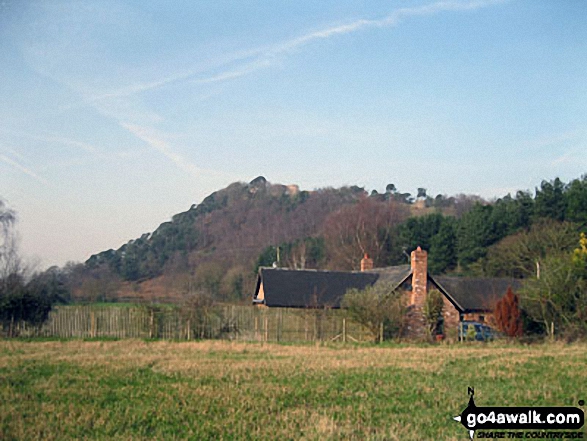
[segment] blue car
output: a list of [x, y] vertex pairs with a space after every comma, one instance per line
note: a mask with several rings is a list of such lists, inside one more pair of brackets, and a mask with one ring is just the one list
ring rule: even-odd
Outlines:
[[459, 330], [459, 341], [492, 341], [498, 336], [496, 331], [490, 327], [484, 324], [478, 322], [468, 321], [464, 321], [460, 323]]

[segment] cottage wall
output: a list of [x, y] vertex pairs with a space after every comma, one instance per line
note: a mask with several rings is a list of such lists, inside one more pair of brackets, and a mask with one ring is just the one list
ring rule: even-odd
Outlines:
[[492, 313], [481, 312], [479, 313], [468, 313], [464, 314], [463, 319], [467, 321], [476, 321], [482, 323], [484, 323], [490, 326], [495, 326], [495, 321], [494, 317]]
[[460, 314], [453, 304], [449, 301], [447, 297], [443, 295], [443, 309], [442, 313], [444, 321], [444, 329], [445, 335], [448, 330], [453, 329], [458, 329], [459, 324], [460, 320]]

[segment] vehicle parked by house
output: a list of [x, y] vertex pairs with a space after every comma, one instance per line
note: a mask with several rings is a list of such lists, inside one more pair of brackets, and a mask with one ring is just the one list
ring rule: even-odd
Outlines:
[[462, 321], [459, 326], [459, 341], [492, 341], [499, 337], [498, 332], [485, 324], [473, 321]]

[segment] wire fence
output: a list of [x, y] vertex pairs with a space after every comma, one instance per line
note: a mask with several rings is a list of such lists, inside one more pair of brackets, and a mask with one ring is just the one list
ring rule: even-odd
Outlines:
[[225, 339], [247, 341], [285, 342], [348, 341], [367, 341], [373, 339], [372, 335], [363, 327], [347, 318], [342, 310], [333, 310], [278, 308], [262, 308], [251, 306], [226, 305], [196, 310], [186, 310], [181, 308], [150, 306], [114, 306], [75, 305], [55, 307], [50, 313], [47, 321], [42, 326], [31, 326], [23, 322], [10, 324], [2, 329], [5, 337], [104, 338], [133, 338], [182, 340], [205, 339]]

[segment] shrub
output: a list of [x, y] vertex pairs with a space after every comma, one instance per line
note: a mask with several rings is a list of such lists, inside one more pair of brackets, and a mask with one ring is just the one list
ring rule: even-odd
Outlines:
[[523, 333], [523, 328], [522, 315], [519, 306], [519, 300], [518, 296], [514, 294], [511, 287], [509, 286], [505, 296], [497, 302], [494, 311], [494, 315], [496, 323], [498, 329], [509, 337], [520, 337]]
[[424, 314], [427, 326], [427, 330], [430, 336], [437, 335], [441, 330], [443, 303], [444, 305], [442, 293], [435, 289], [431, 289], [426, 298], [424, 305]]
[[[396, 291], [392, 285], [384, 283], [378, 283], [362, 290], [354, 289], [349, 290], [345, 295], [342, 302], [342, 307], [346, 309], [350, 317], [355, 321], [366, 327], [372, 335], [376, 343], [383, 339], [401, 335], [404, 327], [405, 317], [405, 303], [404, 298], [401, 292]], [[383, 336], [380, 334], [383, 326]]]

